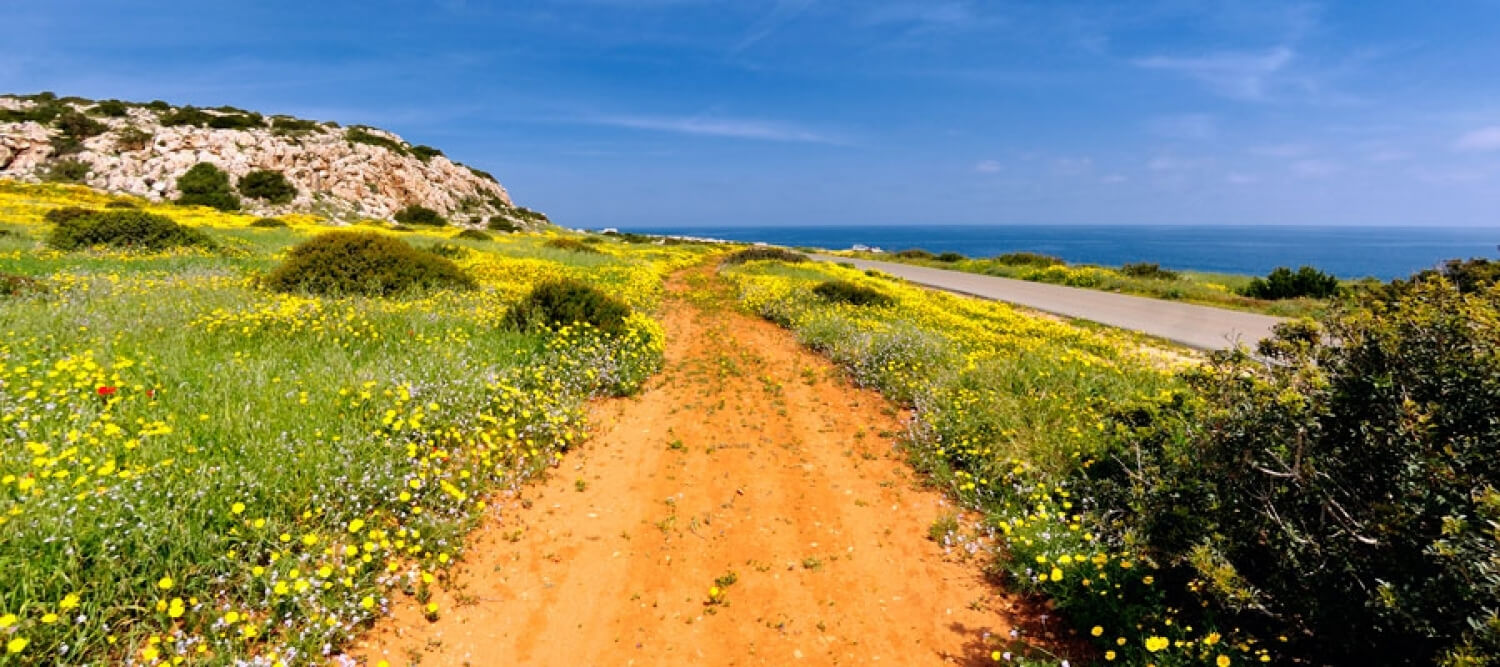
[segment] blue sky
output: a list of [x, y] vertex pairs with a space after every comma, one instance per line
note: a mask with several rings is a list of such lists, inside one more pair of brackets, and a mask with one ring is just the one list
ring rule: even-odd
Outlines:
[[905, 0], [658, 0], [141, 2], [0, 2], [0, 90], [245, 107], [383, 127], [496, 174], [518, 200], [573, 226], [856, 224], [1154, 223], [1159, 224], [1370, 224], [1500, 226], [1500, 1], [1405, 2], [1281, 3], [1276, 2]]

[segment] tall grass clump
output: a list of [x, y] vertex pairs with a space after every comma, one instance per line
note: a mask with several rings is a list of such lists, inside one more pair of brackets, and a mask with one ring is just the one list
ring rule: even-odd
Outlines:
[[727, 265], [734, 265], [754, 261], [774, 261], [790, 263], [798, 263], [810, 261], [805, 255], [781, 248], [765, 246], [758, 246], [737, 251], [726, 256], [720, 263]]
[[351, 294], [385, 296], [440, 288], [471, 289], [476, 286], [474, 279], [449, 260], [414, 248], [405, 242], [378, 232], [338, 232], [324, 233], [290, 249], [284, 262], [263, 278], [262, 283], [272, 291], [332, 295]]
[[600, 251], [584, 241], [572, 238], [554, 238], [545, 242], [545, 247], [553, 249], [576, 253], [587, 254], [600, 254]]

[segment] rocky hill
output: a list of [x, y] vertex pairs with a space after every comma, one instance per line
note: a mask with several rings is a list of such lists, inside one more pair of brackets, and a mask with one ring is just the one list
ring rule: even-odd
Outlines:
[[452, 161], [435, 148], [410, 145], [395, 134], [375, 128], [264, 115], [230, 107], [206, 109], [173, 106], [163, 102], [139, 103], [63, 98], [46, 93], [35, 95], [0, 95], [0, 177], [31, 181], [77, 182], [101, 189], [159, 200], [176, 200], [180, 195], [176, 180], [198, 163], [212, 163], [236, 182], [255, 170], [280, 173], [296, 192], [270, 200], [242, 196], [242, 207], [257, 213], [312, 212], [336, 219], [387, 218], [412, 205], [433, 209], [455, 223], [475, 225], [495, 220], [530, 228], [548, 223], [544, 215], [514, 205], [505, 188], [488, 173]]

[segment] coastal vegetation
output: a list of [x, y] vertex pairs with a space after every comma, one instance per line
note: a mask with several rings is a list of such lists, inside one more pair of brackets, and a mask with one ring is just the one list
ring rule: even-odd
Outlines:
[[[422, 283], [409, 290], [342, 290], [326, 297], [293, 280], [285, 294], [262, 285], [264, 278], [304, 256], [297, 246], [327, 238], [321, 220], [305, 214], [283, 214], [284, 227], [253, 226], [255, 216], [121, 198], [80, 187], [0, 182], [0, 265], [5, 342], [0, 347], [0, 466], [0, 657], [24, 664], [89, 663], [322, 663], [406, 592], [424, 596], [462, 555], [464, 533], [474, 525], [492, 491], [516, 487], [587, 436], [584, 402], [595, 396], [632, 393], [659, 366], [664, 341], [653, 315], [664, 275], [702, 260], [704, 246], [609, 246], [588, 256], [545, 250], [546, 235], [514, 235], [483, 242], [452, 239], [446, 230], [411, 232], [401, 238], [462, 244], [470, 251], [455, 264], [478, 289]], [[528, 318], [526, 328], [506, 324], [511, 311], [530, 312], [538, 286], [562, 281], [610, 295], [606, 313], [584, 302], [562, 316], [597, 320], [598, 326]], [[384, 266], [341, 242], [328, 271]], [[58, 227], [77, 224], [109, 231], [73, 236], [55, 248], [42, 244]], [[210, 244], [114, 243], [118, 227], [126, 238], [205, 237]], [[72, 207], [85, 212], [53, 224], [45, 215]], [[383, 258], [437, 257], [399, 247]], [[118, 201], [137, 208], [104, 211]]]
[[[1500, 401], [1500, 294], [1492, 261], [1455, 262], [1337, 303], [1321, 322], [1292, 321], [1257, 349], [1214, 353], [1203, 363], [1181, 359], [1114, 332], [1084, 330], [1018, 313], [1006, 306], [923, 290], [847, 267], [759, 261], [724, 268], [744, 307], [787, 328], [846, 369], [853, 380], [904, 404], [913, 412], [904, 445], [911, 462], [982, 518], [978, 533], [993, 539], [993, 571], [1011, 587], [1044, 597], [1094, 649], [1081, 657], [1011, 646], [1015, 660], [1097, 659], [1125, 664], [1489, 664], [1500, 651], [1500, 552], [1494, 408]], [[856, 284], [894, 297], [874, 309], [810, 297], [832, 281]], [[934, 526], [936, 540], [964, 539], [952, 525]], [[1018, 257], [1011, 262], [1041, 265], [1045, 258]]]
[[1315, 316], [1327, 311], [1330, 297], [1337, 293], [1338, 281], [1330, 276], [1335, 292], [1318, 289], [1303, 293], [1289, 293], [1280, 289], [1247, 291], [1255, 279], [1267, 284], [1274, 277], [1280, 287], [1282, 279], [1272, 275], [1265, 279], [1203, 272], [1170, 270], [1153, 263], [1135, 263], [1116, 268], [1092, 265], [1071, 265], [1058, 258], [1031, 252], [1011, 252], [988, 258], [968, 258], [956, 253], [935, 254], [921, 249], [910, 249], [891, 253], [840, 251], [834, 255], [886, 261], [894, 261], [973, 273], [1107, 291], [1257, 312], [1284, 317]]

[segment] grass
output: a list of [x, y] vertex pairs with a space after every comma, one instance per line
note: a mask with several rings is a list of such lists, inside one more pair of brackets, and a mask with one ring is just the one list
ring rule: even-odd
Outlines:
[[[542, 470], [587, 433], [583, 404], [592, 396], [631, 393], [658, 367], [662, 344], [660, 327], [651, 317], [666, 273], [699, 260], [704, 251], [694, 246], [623, 248], [591, 256], [543, 249], [549, 235], [513, 235], [493, 241], [451, 240], [448, 229], [406, 235], [462, 244], [474, 251], [460, 262], [482, 285], [476, 292], [434, 291], [404, 299], [318, 298], [262, 292], [253, 279], [276, 265], [289, 247], [326, 228], [305, 216], [288, 216], [289, 228], [251, 228], [254, 217], [143, 203], [143, 208], [212, 235], [222, 249], [139, 253], [102, 249], [63, 253], [44, 248], [44, 211], [67, 205], [97, 207], [114, 198], [81, 188], [0, 182], [0, 224], [16, 233], [0, 237], [0, 272], [30, 276], [48, 290], [0, 300], [0, 495], [0, 621], [10, 659], [31, 662], [281, 661], [319, 663], [383, 612], [394, 593], [452, 565], [491, 492], [513, 487]], [[584, 280], [633, 306], [625, 334], [609, 338], [579, 327], [525, 335], [498, 325], [506, 310], [540, 280]]]
[[1146, 278], [1129, 276], [1112, 267], [1058, 264], [1050, 267], [1009, 264], [991, 259], [977, 258], [951, 262], [943, 262], [921, 257], [900, 257], [893, 253], [866, 253], [843, 251], [831, 253], [840, 256], [904, 263], [965, 272], [1123, 293], [1254, 312], [1283, 317], [1316, 317], [1328, 311], [1327, 301], [1305, 298], [1270, 301], [1241, 296], [1238, 292], [1252, 281], [1253, 276], [1182, 270], [1175, 279]]

